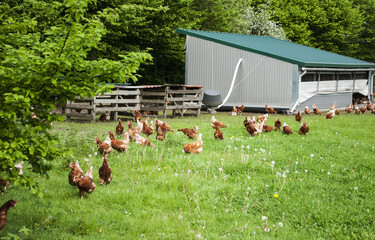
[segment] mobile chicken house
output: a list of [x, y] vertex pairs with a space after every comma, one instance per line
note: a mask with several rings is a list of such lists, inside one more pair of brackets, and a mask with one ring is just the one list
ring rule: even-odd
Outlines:
[[311, 108], [314, 103], [322, 110], [328, 109], [330, 104], [335, 103], [337, 108], [344, 108], [352, 103], [353, 94], [359, 93], [371, 99], [373, 90], [372, 83], [375, 68], [375, 64], [341, 55], [270, 37], [262, 36], [193, 30], [177, 29], [177, 33], [186, 35], [186, 60], [185, 85], [203, 85], [205, 90], [216, 90], [226, 96], [233, 84], [230, 96], [223, 106], [227, 108], [240, 105], [253, 109], [264, 109], [265, 104], [280, 110], [290, 111], [301, 110], [307, 106]]

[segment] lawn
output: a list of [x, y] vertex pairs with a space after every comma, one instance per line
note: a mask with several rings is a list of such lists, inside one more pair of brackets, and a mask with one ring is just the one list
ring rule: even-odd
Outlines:
[[[295, 134], [287, 135], [274, 131], [250, 137], [243, 125], [244, 116], [260, 114], [245, 113], [240, 116], [231, 116], [227, 113], [217, 113], [216, 118], [229, 126], [222, 129], [225, 138], [222, 142], [213, 138], [214, 129], [210, 125], [211, 114], [203, 114], [200, 118], [192, 117], [163, 119], [174, 129], [198, 126], [203, 136], [203, 152], [194, 156], [183, 152], [184, 144], [192, 141], [180, 132], [168, 132], [164, 142], [155, 140], [155, 134], [149, 138], [157, 146], [153, 147], [141, 147], [132, 142], [127, 153], [120, 154], [115, 152], [109, 155], [109, 163], [113, 171], [113, 180], [107, 187], [99, 185], [98, 170], [103, 161], [96, 148], [95, 135], [104, 140], [108, 130], [114, 131], [117, 123], [53, 123], [52, 133], [59, 139], [60, 146], [72, 150], [73, 157], [55, 160], [49, 179], [36, 176], [36, 181], [42, 186], [44, 198], [33, 195], [25, 188], [11, 184], [1, 199], [1, 203], [11, 199], [18, 199], [17, 207], [9, 210], [7, 224], [0, 234], [1, 239], [21, 238], [26, 239], [264, 239], [375, 239], [374, 217], [375, 213], [374, 175], [375, 169], [375, 116], [368, 112], [364, 115], [341, 115], [329, 120], [313, 115], [302, 117], [311, 129], [307, 136], [298, 135], [299, 124], [292, 115], [271, 115], [266, 122], [272, 126], [277, 116], [291, 127]], [[84, 172], [93, 165], [96, 188], [92, 194], [85, 193], [82, 201], [79, 196], [78, 189], [68, 184], [69, 162], [78, 160]], [[28, 171], [26, 164], [23, 172]]]

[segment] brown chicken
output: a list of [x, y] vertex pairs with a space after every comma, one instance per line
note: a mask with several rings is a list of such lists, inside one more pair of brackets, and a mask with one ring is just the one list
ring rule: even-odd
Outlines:
[[307, 135], [309, 131], [309, 127], [307, 125], [305, 121], [304, 123], [302, 123], [300, 128], [298, 132], [300, 135]]
[[141, 115], [139, 110], [136, 110], [134, 117], [134, 121], [137, 122], [137, 121], [141, 121]]
[[278, 112], [276, 111], [275, 111], [273, 107], [270, 107], [266, 104], [265, 103], [265, 108], [266, 112], [270, 114], [274, 114]]
[[310, 110], [308, 106], [306, 106], [304, 110], [304, 112], [306, 115], [310, 115]]
[[372, 106], [370, 102], [367, 102], [366, 104], [366, 108], [369, 112], [370, 111], [372, 110]]
[[335, 115], [335, 110], [330, 110], [332, 111], [327, 112], [324, 118], [325, 119], [333, 119], [333, 118]]
[[238, 109], [234, 106], [233, 105], [232, 111], [232, 115], [234, 115], [238, 113]]
[[245, 110], [245, 106], [243, 105], [239, 106], [238, 107], [238, 113], [241, 113]]
[[129, 120], [127, 124], [128, 126], [128, 134], [131, 141], [136, 141], [135, 134], [135, 132], [133, 128], [132, 129], [132, 125], [130, 121]]
[[319, 108], [316, 107], [316, 104], [313, 105], [313, 110], [314, 114], [318, 115], [322, 115], [322, 114]]
[[110, 135], [111, 143], [111, 147], [116, 150], [116, 151], [120, 153], [125, 152], [126, 152], [127, 148], [129, 147], [127, 143], [123, 140], [119, 140], [115, 139], [113, 133], [110, 131], [108, 131], [109, 137]]
[[301, 122], [302, 118], [302, 116], [299, 110], [298, 111], [298, 112], [296, 116], [295, 115], [295, 119], [297, 122]]
[[202, 138], [202, 134], [199, 134], [197, 140], [195, 142], [189, 143], [184, 146], [184, 151], [187, 153], [192, 153], [194, 154], [199, 153], [203, 151], [202, 147], [203, 143]]
[[354, 110], [355, 112], [355, 114], [360, 115], [361, 111], [361, 110], [356, 106]]
[[96, 186], [94, 182], [93, 181], [93, 175], [92, 171], [93, 167], [91, 166], [84, 176], [78, 177], [74, 177], [74, 181], [79, 190], [80, 195], [82, 201], [84, 194], [84, 192], [87, 192], [88, 194], [93, 192]]
[[113, 148], [111, 146], [111, 140], [108, 136], [104, 142], [103, 142], [97, 137], [95, 137], [95, 140], [97, 144], [97, 148], [98, 150], [101, 154], [103, 156], [112, 152], [113, 152]]
[[16, 207], [17, 201], [18, 200], [10, 200], [6, 202], [0, 207], [0, 231], [5, 227], [7, 220], [7, 213], [10, 207]]
[[158, 128], [157, 132], [156, 139], [162, 141], [165, 139], [166, 134], [166, 130], [161, 129], [163, 128]]
[[103, 161], [102, 165], [99, 169], [99, 177], [100, 185], [103, 185], [103, 182], [105, 182], [107, 187], [109, 183], [110, 183], [113, 177], [112, 176], [112, 171], [109, 165], [107, 155], [105, 155]]
[[331, 110], [334, 110], [335, 108], [335, 103], [329, 106], [330, 111]]
[[83, 174], [83, 172], [77, 160], [75, 164], [74, 165], [72, 161], [70, 164], [71, 171], [70, 171], [68, 176], [69, 184], [76, 186], [76, 182], [74, 182], [74, 178], [80, 178]]
[[182, 132], [191, 139], [195, 139], [197, 136], [199, 129], [199, 128], [196, 124], [193, 129], [186, 128], [182, 129], [179, 129], [177, 130]]
[[213, 116], [212, 115], [211, 122], [212, 127], [216, 129], [216, 127], [224, 128], [228, 127], [221, 122], [216, 120], [217, 119]]
[[116, 127], [116, 130], [115, 128], [116, 133], [118, 136], [123, 134], [124, 132], [124, 127], [123, 127], [121, 119], [119, 119], [118, 124]]
[[269, 115], [270, 114], [265, 114], [257, 117], [257, 122], [264, 122], [265, 123], [266, 122]]
[[255, 126], [255, 122], [252, 120], [250, 120], [247, 125], [246, 130], [250, 135], [250, 136], [254, 136], [258, 134], [258, 131], [256, 127]]
[[219, 140], [223, 140], [224, 138], [223, 134], [220, 128], [221, 127], [217, 127], [215, 128], [216, 130], [214, 133], [214, 138]]
[[154, 131], [151, 127], [147, 126], [147, 125], [146, 121], [143, 121], [142, 133], [143, 133], [148, 137], [154, 133]]
[[99, 117], [99, 121], [106, 122], [110, 120], [110, 116], [109, 112], [107, 112], [103, 114]]
[[141, 135], [137, 133], [135, 134], [136, 136], [136, 144], [143, 146], [151, 146], [151, 147], [155, 146], [155, 145], [151, 143], [148, 139], [141, 136]]
[[293, 134], [292, 130], [291, 130], [290, 126], [288, 126], [284, 121], [282, 133], [289, 135], [289, 134]]
[[360, 107], [360, 111], [363, 113], [361, 114], [365, 114], [367, 110], [366, 106], [365, 106], [361, 108]]
[[9, 185], [10, 182], [3, 179], [0, 179], [0, 189], [2, 192], [2, 196]]
[[274, 125], [274, 129], [277, 131], [279, 131], [279, 129], [280, 129], [282, 125], [282, 120], [281, 122], [280, 118], [277, 118], [275, 121]]
[[243, 122], [244, 125], [247, 129], [248, 126], [251, 122], [252, 121], [250, 117], [248, 115]]
[[353, 108], [353, 104], [350, 104], [345, 110], [346, 113], [348, 114], [352, 112]]
[[165, 132], [169, 131], [172, 132], [176, 132], [172, 129], [171, 128], [166, 122], [164, 122], [160, 125], [158, 126], [163, 129]]
[[341, 115], [341, 114], [338, 109], [335, 109], [335, 115]]
[[268, 125], [264, 124], [263, 127], [263, 132], [270, 132], [275, 128]]

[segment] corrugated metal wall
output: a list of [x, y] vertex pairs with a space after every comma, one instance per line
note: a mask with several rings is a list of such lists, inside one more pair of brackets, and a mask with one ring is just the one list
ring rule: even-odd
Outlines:
[[318, 108], [323, 111], [329, 110], [329, 106], [334, 103], [336, 108], [345, 108], [349, 106], [352, 102], [352, 94], [353, 93], [349, 92], [348, 93], [344, 93], [324, 94], [318, 94], [312, 97], [306, 101], [297, 106], [296, 110], [304, 110], [307, 105], [310, 109], [312, 112], [312, 107], [315, 103], [317, 107]]
[[213, 89], [221, 92], [223, 100], [228, 93], [238, 59], [242, 58], [243, 60], [239, 70], [234, 89], [229, 99], [225, 105], [230, 106], [244, 105], [248, 107], [264, 107], [265, 104], [275, 107], [283, 107], [290, 108], [293, 103], [295, 91], [293, 88], [293, 78], [295, 78], [298, 68], [292, 64], [272, 58], [238, 49], [213, 42], [189, 36], [187, 37], [186, 69], [187, 73], [186, 84], [193, 85], [203, 85], [205, 90]]

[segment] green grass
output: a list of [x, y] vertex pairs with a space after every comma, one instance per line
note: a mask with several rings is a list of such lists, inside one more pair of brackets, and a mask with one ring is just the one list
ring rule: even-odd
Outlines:
[[[3, 202], [9, 199], [18, 199], [17, 207], [8, 211], [8, 224], [0, 233], [0, 237], [8, 237], [12, 234], [28, 239], [197, 239], [197, 234], [202, 239], [333, 239], [375, 239], [374, 217], [375, 213], [374, 175], [375, 169], [375, 133], [374, 115], [367, 113], [363, 115], [340, 115], [329, 121], [320, 116], [302, 116], [311, 129], [307, 136], [298, 135], [299, 124], [294, 120], [294, 116], [278, 115], [269, 116], [268, 124], [273, 125], [276, 116], [291, 126], [295, 134], [287, 135], [274, 131], [252, 137], [246, 132], [242, 122], [246, 116], [232, 116], [217, 113], [216, 118], [229, 126], [223, 130], [225, 139], [217, 142], [213, 136], [214, 130], [210, 125], [211, 115], [204, 114], [199, 118], [194, 117], [165, 119], [173, 129], [198, 126], [203, 136], [203, 153], [190, 155], [183, 152], [184, 143], [193, 142], [181, 133], [168, 133], [165, 142], [157, 141], [154, 136], [149, 137], [156, 147], [141, 147], [132, 142], [127, 153], [122, 155], [115, 152], [108, 156], [114, 179], [108, 187], [99, 185], [98, 170], [102, 162], [101, 157], [96, 152], [95, 136], [105, 139], [108, 130], [114, 131], [116, 123], [54, 123], [52, 132], [60, 139], [60, 145], [73, 150], [74, 158], [56, 160], [49, 179], [37, 178], [43, 189], [44, 198], [39, 198], [22, 187], [11, 185], [1, 198]], [[94, 165], [94, 180], [97, 186], [94, 192], [80, 200], [78, 189], [68, 184], [69, 162], [79, 160], [84, 171]], [[27, 236], [19, 231], [23, 226], [30, 230]]]

